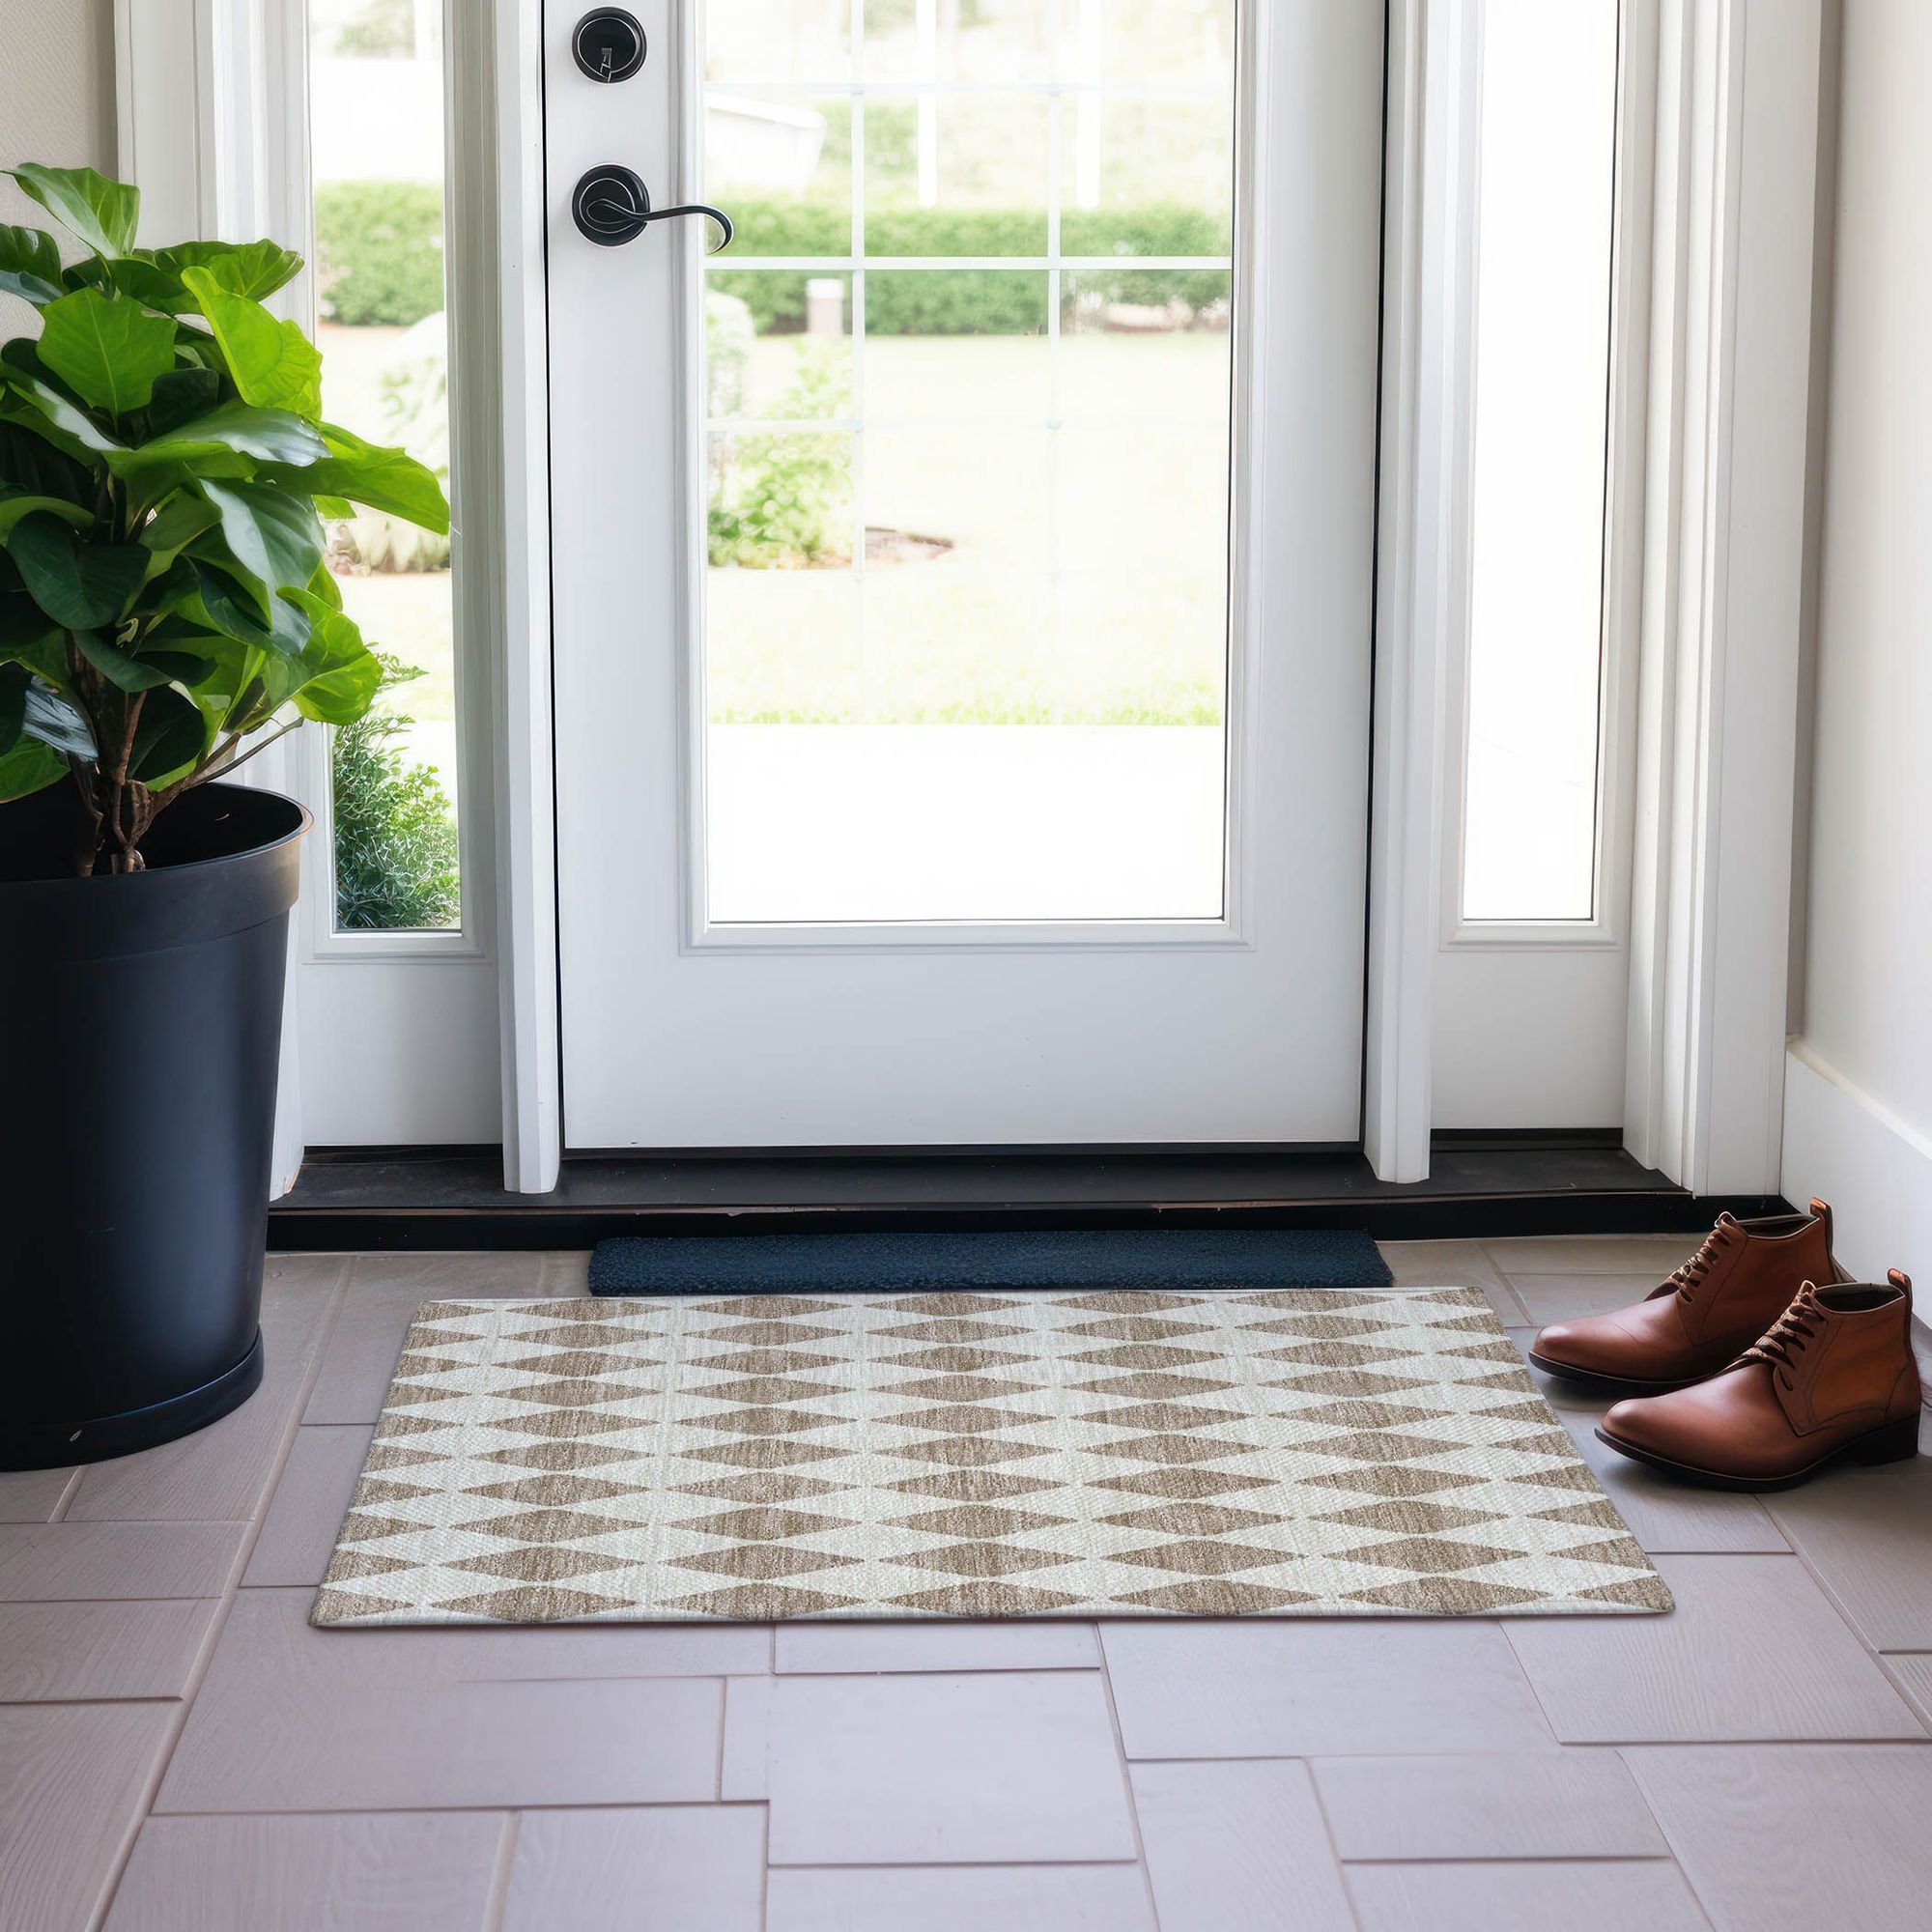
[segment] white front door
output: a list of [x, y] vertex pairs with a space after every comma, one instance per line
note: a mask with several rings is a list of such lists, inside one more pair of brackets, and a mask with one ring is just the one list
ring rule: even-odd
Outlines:
[[[1358, 1134], [1370, 705], [1383, 9], [1307, 0], [633, 0], [648, 54], [628, 79], [595, 79], [573, 57], [582, 0], [548, 0], [546, 79], [559, 908], [565, 1133], [571, 1148], [1352, 1141]], [[572, 218], [582, 178], [614, 163], [640, 178], [654, 207], [714, 202], [738, 224], [727, 251], [702, 216], [652, 224], [621, 246], [585, 239]]]

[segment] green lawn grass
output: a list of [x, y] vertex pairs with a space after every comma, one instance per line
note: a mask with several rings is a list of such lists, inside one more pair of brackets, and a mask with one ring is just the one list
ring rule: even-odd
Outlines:
[[[1225, 689], [1228, 337], [1206, 331], [1148, 336], [1083, 334], [1064, 337], [1056, 386], [1043, 337], [882, 337], [865, 344], [863, 405], [867, 429], [853, 483], [868, 526], [947, 540], [945, 554], [867, 571], [862, 585], [845, 570], [712, 570], [708, 580], [709, 711], [714, 723], [910, 723], [1212, 724], [1220, 722]], [[746, 384], [751, 409], [773, 413], [803, 348], [799, 337], [756, 342]], [[1055, 437], [1044, 426], [1056, 411], [1065, 427]]]
[[[949, 541], [944, 555], [868, 571], [862, 588], [849, 571], [717, 570], [709, 573], [707, 679], [714, 722], [1216, 724], [1222, 719], [1226, 646], [1226, 335], [1194, 332], [1145, 336], [1084, 334], [1064, 338], [1057, 397], [1050, 391], [1044, 339], [1001, 337], [881, 338], [866, 343], [863, 487], [867, 524]], [[427, 725], [455, 719], [448, 573], [344, 577], [344, 603], [374, 645], [427, 672], [388, 700]], [[351, 426], [375, 424], [375, 375], [397, 330], [324, 328], [328, 410]], [[788, 385], [801, 339], [777, 337], [755, 343], [746, 389], [767, 412]], [[1042, 426], [1055, 407], [1066, 426], [1054, 438]]]

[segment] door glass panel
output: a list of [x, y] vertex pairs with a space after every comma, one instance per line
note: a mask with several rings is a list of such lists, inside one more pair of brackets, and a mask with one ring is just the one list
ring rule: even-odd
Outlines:
[[863, 70], [867, 79], [961, 81], [1006, 83], [1046, 80], [1054, 23], [1052, 7], [1037, 0], [864, 0], [865, 43]]
[[871, 425], [1017, 418], [1041, 428], [1051, 416], [1055, 360], [1050, 341], [1048, 273], [1038, 270], [871, 269], [866, 276], [866, 380], [867, 422]]
[[851, 71], [851, 0], [756, 0], [756, 4], [741, 4], [741, 0], [724, 0], [707, 8], [706, 70], [709, 80], [722, 83], [844, 82]]
[[[324, 414], [378, 442], [402, 445], [449, 483], [448, 366], [443, 287], [443, 59], [441, 0], [310, 0], [310, 108], [317, 241], [315, 338], [324, 355]], [[328, 562], [346, 610], [384, 663], [384, 687], [367, 717], [331, 732], [334, 911], [338, 929], [450, 929], [460, 924], [457, 682], [449, 540], [364, 508], [328, 526]]]
[[706, 266], [708, 593], [701, 663], [708, 732], [702, 856], [713, 923], [1216, 920], [1224, 909], [1235, 56], [1234, 7], [1217, 0], [751, 0], [708, 11], [705, 190], [739, 220], [738, 244]]
[[925, 94], [915, 96], [868, 94], [866, 99], [865, 240], [867, 253], [875, 256], [1037, 257], [1046, 253], [1050, 100], [1041, 95]]
[[1598, 807], [1604, 550], [1618, 26], [1618, 0], [1490, 0], [1485, 14], [1471, 530], [1470, 647], [1462, 915], [1471, 921], [1587, 921], [1594, 914]]
[[709, 417], [715, 425], [748, 419], [817, 420], [848, 417], [852, 391], [851, 278], [847, 273], [754, 271], [715, 273], [710, 277], [705, 314]]

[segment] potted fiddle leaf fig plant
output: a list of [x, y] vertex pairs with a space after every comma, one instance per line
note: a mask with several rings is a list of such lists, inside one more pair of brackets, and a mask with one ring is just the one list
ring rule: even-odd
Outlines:
[[273, 242], [136, 247], [137, 190], [90, 171], [23, 164], [7, 171], [79, 248], [33, 228], [0, 225], [0, 288], [38, 310], [38, 327], [0, 345], [0, 1220], [7, 1345], [0, 1351], [0, 1468], [58, 1466], [147, 1447], [199, 1427], [245, 1400], [264, 1372], [259, 1320], [288, 924], [306, 813], [287, 797], [227, 781], [260, 750], [306, 723], [348, 724], [370, 709], [382, 673], [327, 568], [324, 522], [360, 504], [444, 532], [448, 510], [436, 476], [399, 450], [376, 446], [322, 418], [319, 354], [298, 326], [263, 305], [302, 265]]

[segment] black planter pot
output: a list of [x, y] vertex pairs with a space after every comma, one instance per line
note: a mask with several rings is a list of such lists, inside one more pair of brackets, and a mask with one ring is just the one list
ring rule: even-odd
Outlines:
[[266, 791], [211, 783], [182, 795], [142, 841], [149, 870], [118, 878], [62, 876], [76, 819], [67, 785], [0, 807], [0, 1011], [5, 1024], [0, 1143], [0, 1469], [47, 1468], [121, 1455], [184, 1435], [236, 1407], [260, 1384], [264, 1365], [259, 1321], [288, 927], [307, 813], [293, 801]]

